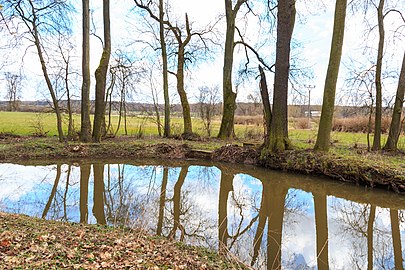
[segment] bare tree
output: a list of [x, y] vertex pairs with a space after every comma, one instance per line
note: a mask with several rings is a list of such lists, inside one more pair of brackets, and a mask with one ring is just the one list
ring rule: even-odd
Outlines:
[[290, 52], [291, 40], [295, 22], [295, 16], [296, 12], [295, 7], [295, 0], [278, 2], [277, 23], [277, 43], [275, 69], [274, 86], [273, 105], [271, 126], [268, 145], [267, 149], [271, 151], [282, 151], [288, 148], [290, 143], [288, 137], [288, 87], [290, 68]]
[[[162, 66], [163, 83], [164, 105], [165, 118], [164, 125], [164, 137], [169, 137], [171, 133], [170, 128], [170, 103], [168, 87], [169, 86], [168, 81], [168, 58], [166, 45], [165, 28], [164, 24], [165, 22], [165, 8], [163, 0], [159, 0], [159, 3], [157, 5], [158, 10], [156, 13], [153, 9], [153, 6], [156, 6], [156, 4], [149, 0], [146, 4], [143, 0], [134, 0], [135, 4], [140, 8], [147, 11], [151, 18], [159, 23], [159, 39], [161, 48]], [[157, 12], [160, 15], [156, 15]]]
[[[73, 45], [67, 37], [60, 36], [58, 42], [57, 46], [61, 59], [61, 64], [57, 65], [59, 66], [58, 74], [55, 76], [59, 76], [62, 78], [64, 91], [66, 95], [67, 102], [68, 122], [68, 131], [67, 138], [72, 139], [75, 137], [74, 130], [73, 114], [72, 105], [71, 99], [73, 94], [71, 90], [71, 81], [70, 76], [75, 72], [71, 70], [72, 68], [71, 61], [72, 55], [71, 55], [74, 48]], [[60, 95], [63, 96], [65, 95]]]
[[225, 139], [234, 137], [234, 117], [236, 106], [236, 93], [233, 91], [232, 86], [233, 57], [235, 45], [235, 39], [234, 41], [236, 26], [236, 17], [240, 9], [243, 4], [247, 3], [248, 0], [237, 0], [233, 6], [233, 0], [225, 0], [226, 22], [226, 35], [224, 56], [223, 73], [223, 110], [221, 124], [219, 133], [217, 138]]
[[401, 70], [396, 94], [395, 99], [394, 109], [393, 110], [389, 133], [386, 144], [385, 143], [384, 150], [393, 151], [397, 150], [397, 146], [401, 130], [401, 115], [403, 108], [404, 101], [405, 85], [405, 51], [404, 53]]
[[220, 102], [219, 97], [219, 86], [215, 86], [211, 87], [206, 86], [204, 87], [200, 87], [199, 90], [199, 98], [198, 96], [199, 106], [200, 116], [203, 122], [205, 130], [206, 130], [208, 136], [210, 137], [211, 136], [212, 128], [211, 124], [212, 124], [213, 117], [216, 115], [217, 111], [217, 106]]
[[80, 138], [82, 142], [87, 142], [91, 141], [91, 132], [90, 109], [90, 51], [90, 27], [89, 0], [82, 0], [82, 79], [81, 102], [81, 129]]
[[335, 102], [335, 97], [337, 80], [342, 52], [345, 23], [347, 0], [336, 0], [333, 34], [332, 37], [331, 48], [327, 73], [326, 77], [325, 84], [321, 115], [317, 138], [315, 146], [315, 150], [324, 151], [328, 151], [330, 146], [330, 138]]
[[11, 111], [17, 111], [19, 106], [19, 100], [21, 96], [21, 90], [23, 78], [21, 74], [12, 73], [10, 72], [6, 72], [5, 75], [6, 84], [6, 88], [7, 92], [5, 97], [8, 101], [8, 110]]
[[6, 16], [13, 18], [18, 18], [23, 24], [26, 29], [24, 37], [34, 45], [39, 59], [46, 84], [52, 99], [53, 107], [57, 120], [57, 126], [59, 141], [64, 141], [64, 136], [62, 126], [62, 117], [57, 96], [49, 74], [47, 63], [48, 62], [45, 44], [47, 40], [70, 31], [68, 26], [70, 9], [66, 1], [40, 1], [40, 2], [31, 0], [15, 1], [8, 0], [4, 2], [4, 8]]
[[97, 68], [95, 73], [96, 81], [95, 108], [92, 138], [94, 142], [100, 142], [103, 133], [102, 128], [105, 123], [105, 112], [106, 80], [108, 68], [109, 61], [111, 52], [111, 43], [110, 20], [110, 0], [103, 0], [103, 14], [104, 36], [104, 46], [103, 51], [98, 68]]

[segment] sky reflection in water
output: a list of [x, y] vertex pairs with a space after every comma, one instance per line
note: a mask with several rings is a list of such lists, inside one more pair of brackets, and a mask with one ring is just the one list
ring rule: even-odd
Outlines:
[[26, 166], [13, 164], [0, 164], [0, 211], [28, 214], [32, 216], [65, 221], [131, 226], [142, 226], [151, 232], [195, 245], [202, 245], [224, 252], [230, 251], [248, 264], [258, 269], [276, 269], [281, 265], [283, 269], [401, 269], [404, 243], [404, 220], [405, 198], [395, 194], [379, 191], [366, 191], [362, 188], [328, 181], [250, 167], [219, 164], [201, 164], [184, 162], [160, 164], [155, 161], [148, 163], [118, 164], [88, 163], [69, 165]]

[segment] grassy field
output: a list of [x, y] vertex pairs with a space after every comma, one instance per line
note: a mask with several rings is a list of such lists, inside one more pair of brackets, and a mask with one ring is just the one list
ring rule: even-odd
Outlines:
[[[9, 133], [19, 135], [32, 135], [40, 133], [44, 133], [48, 136], [57, 136], [56, 123], [56, 118], [54, 114], [48, 113], [5, 112], [0, 112], [0, 133]], [[331, 138], [335, 151], [343, 151], [346, 149], [366, 148], [367, 144], [367, 137], [365, 133], [332, 132]], [[129, 116], [127, 119], [127, 131], [129, 136], [154, 136], [158, 135], [157, 125], [154, 118], [143, 116]], [[290, 128], [289, 135], [295, 147], [302, 149], [312, 148], [316, 140], [317, 131], [315, 122], [311, 130], [307, 129], [298, 129]], [[249, 125], [235, 124], [235, 133], [239, 140], [259, 143], [262, 141], [263, 127], [256, 125]], [[193, 118], [193, 131], [203, 137], [208, 136], [206, 132], [201, 119]], [[182, 118], [172, 118], [171, 126], [173, 134], [182, 134]], [[215, 137], [219, 130], [220, 122], [217, 118], [212, 124], [212, 136]], [[80, 115], [74, 115], [74, 125], [77, 132], [80, 127]], [[405, 150], [405, 136], [401, 136], [398, 146], [401, 150]], [[112, 116], [112, 125], [115, 132], [118, 121], [118, 116]], [[125, 135], [124, 125], [122, 120], [118, 135]], [[64, 128], [67, 129], [67, 117], [64, 120]], [[384, 145], [386, 138], [385, 133], [382, 137], [382, 142]], [[372, 135], [369, 140], [372, 142]]]

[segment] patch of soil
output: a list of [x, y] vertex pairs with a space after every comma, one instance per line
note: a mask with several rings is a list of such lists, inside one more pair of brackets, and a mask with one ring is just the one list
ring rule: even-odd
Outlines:
[[7, 132], [0, 132], [0, 143], [14, 143], [24, 141], [28, 139], [28, 137], [25, 137], [11, 133]]

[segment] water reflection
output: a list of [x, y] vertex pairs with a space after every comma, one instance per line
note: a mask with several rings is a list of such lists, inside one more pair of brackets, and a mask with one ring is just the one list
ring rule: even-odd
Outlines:
[[218, 249], [220, 253], [236, 255], [247, 264], [260, 269], [403, 269], [404, 221], [405, 198], [395, 194], [378, 191], [368, 191], [361, 188], [305, 177], [241, 166], [202, 164], [182, 162], [175, 163], [168, 161], [160, 163], [152, 162], [135, 164], [85, 163], [79, 165], [63, 164], [44, 166], [26, 166], [10, 164], [0, 164], [0, 211], [23, 213], [44, 218], [77, 222], [107, 224], [115, 226], [141, 226], [155, 234], [197, 245]]

